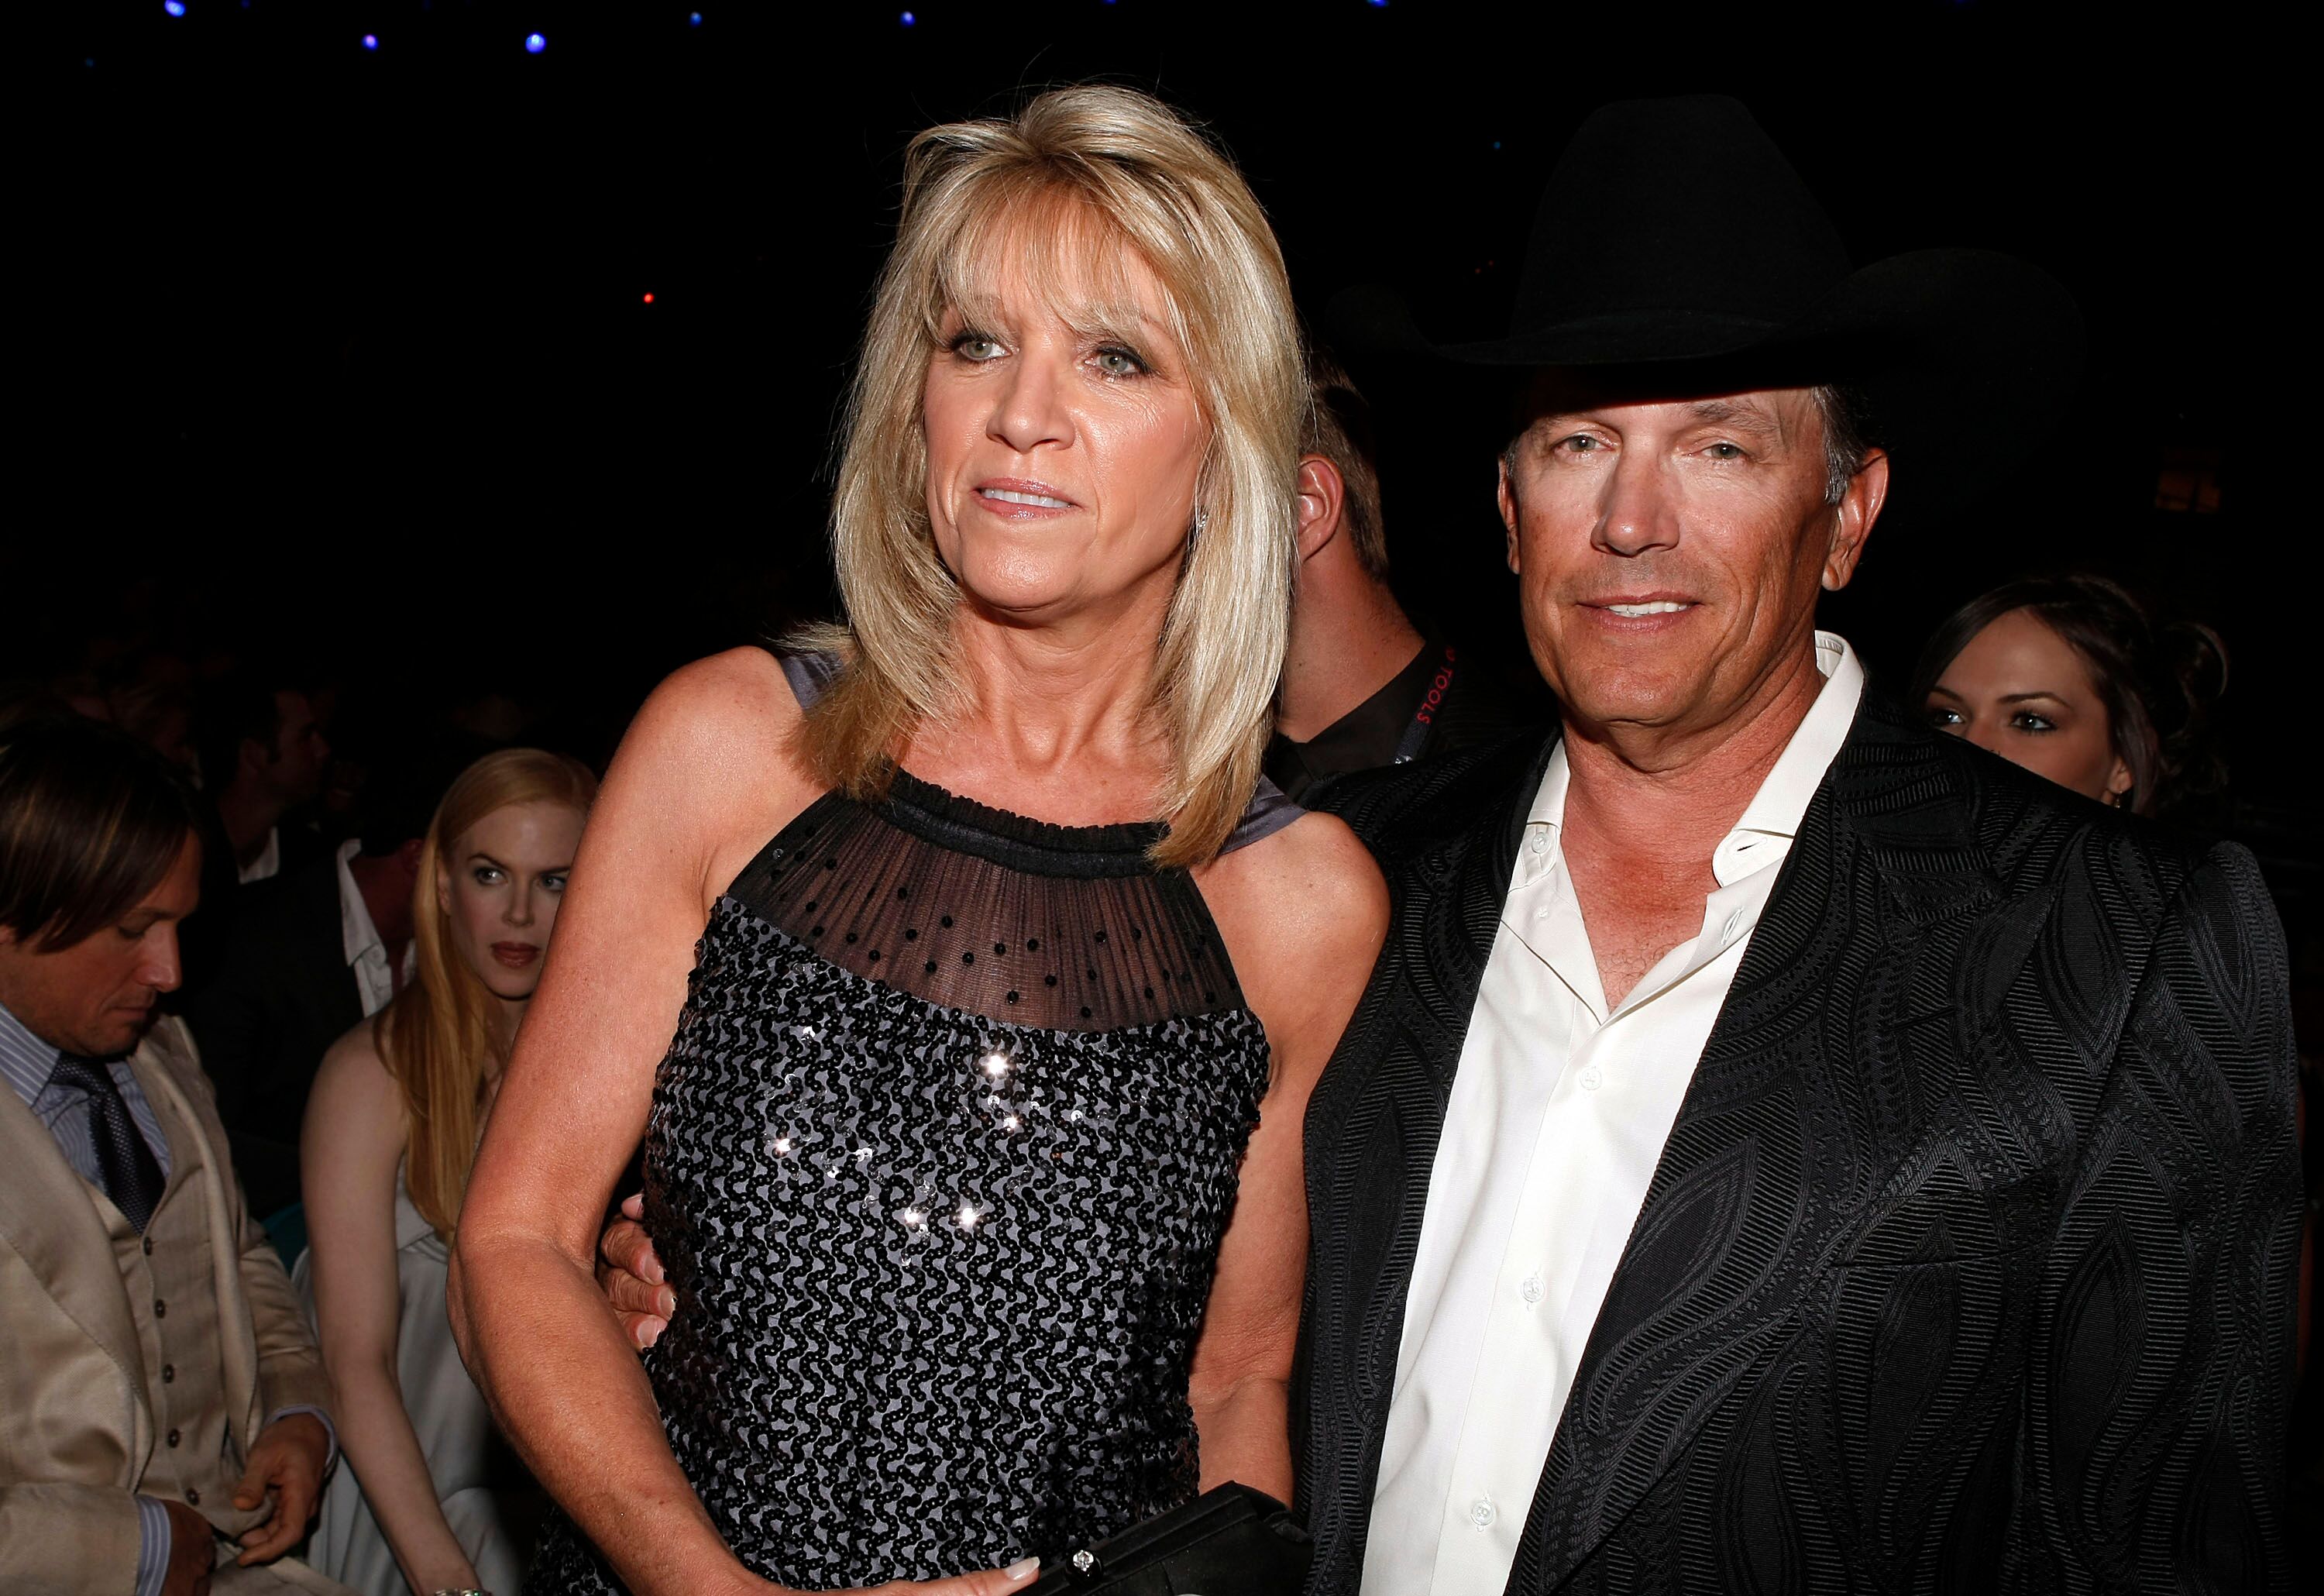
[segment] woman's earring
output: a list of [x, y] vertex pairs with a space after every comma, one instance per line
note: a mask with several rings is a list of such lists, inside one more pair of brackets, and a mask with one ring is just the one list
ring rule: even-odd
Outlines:
[[1200, 534], [1205, 529], [1209, 518], [1206, 509], [1197, 508], [1194, 513], [1189, 535], [1190, 539]]

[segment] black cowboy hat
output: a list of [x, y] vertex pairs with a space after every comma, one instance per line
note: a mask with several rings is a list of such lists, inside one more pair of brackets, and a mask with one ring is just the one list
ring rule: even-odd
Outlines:
[[2036, 266], [1995, 252], [1972, 249], [1917, 250], [1855, 269], [1829, 217], [1789, 162], [1742, 104], [1721, 95], [1611, 103], [1593, 113], [1575, 134], [1554, 171], [1536, 217], [1508, 334], [1488, 341], [1440, 343], [1421, 333], [1398, 298], [1381, 289], [1353, 289], [1333, 302], [1329, 318], [1343, 346], [1488, 366], [1586, 368], [1674, 394], [1843, 382], [1869, 400], [1868, 434], [1895, 457], [1901, 500], [1922, 510], [1961, 502], [2045, 435], [2077, 383], [2083, 347], [2080, 317], [2067, 291]]

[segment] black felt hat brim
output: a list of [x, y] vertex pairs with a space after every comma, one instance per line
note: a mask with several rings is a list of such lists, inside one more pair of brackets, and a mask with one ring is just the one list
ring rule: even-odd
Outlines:
[[1624, 371], [1627, 386], [1662, 386], [1677, 395], [1844, 382], [1869, 399], [1871, 438], [1892, 456], [1891, 510], [1915, 522], [1958, 509], [1999, 480], [2052, 431], [2077, 389], [2085, 343], [2080, 312], [2066, 289], [2036, 266], [1995, 251], [1952, 248], [1904, 253], [1853, 271], [1798, 318], [1780, 324], [1698, 310], [1628, 309], [1539, 325], [1502, 338], [1444, 343], [1426, 336], [1395, 293], [1372, 285], [1345, 291], [1333, 301], [1325, 320], [1347, 352], [1406, 355], [1468, 366]]

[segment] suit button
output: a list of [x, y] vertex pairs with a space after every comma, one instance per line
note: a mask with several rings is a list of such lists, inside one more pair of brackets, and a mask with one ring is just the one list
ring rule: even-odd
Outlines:
[[174, 1383], [174, 1364], [165, 1364], [161, 1371], [161, 1378], [164, 1384]]
[[158, 1318], [166, 1317], [166, 1302], [157, 1298], [154, 1303], [153, 1307], [154, 1317]]
[[178, 1429], [173, 1428], [168, 1432], [166, 1438], [168, 1445], [174, 1448], [180, 1444], [180, 1434]]
[[142, 1245], [143, 1252], [149, 1257], [153, 1252], [153, 1242], [150, 1236], [143, 1239]]
[[200, 1494], [198, 1489], [189, 1488], [185, 1494], [189, 1505], [198, 1507], [200, 1500]]

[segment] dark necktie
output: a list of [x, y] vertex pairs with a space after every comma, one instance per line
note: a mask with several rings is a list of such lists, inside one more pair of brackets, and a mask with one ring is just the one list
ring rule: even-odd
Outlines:
[[88, 1098], [92, 1137], [97, 1153], [100, 1187], [141, 1235], [163, 1194], [164, 1180], [156, 1158], [132, 1118], [128, 1107], [106, 1066], [72, 1056], [63, 1056], [55, 1066], [52, 1079], [82, 1089]]

